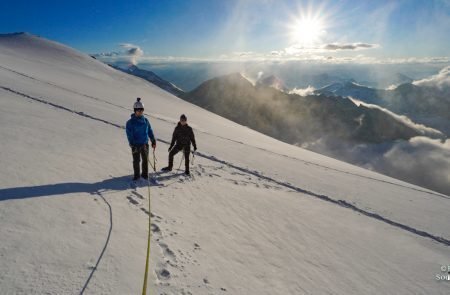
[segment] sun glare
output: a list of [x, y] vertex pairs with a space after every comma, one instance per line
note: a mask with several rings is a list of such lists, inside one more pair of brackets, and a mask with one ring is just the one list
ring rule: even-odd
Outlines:
[[295, 22], [292, 26], [292, 30], [291, 32], [293, 40], [297, 43], [305, 46], [312, 45], [318, 41], [319, 41], [321, 36], [324, 32], [324, 24], [320, 19], [308, 17], [303, 17]]

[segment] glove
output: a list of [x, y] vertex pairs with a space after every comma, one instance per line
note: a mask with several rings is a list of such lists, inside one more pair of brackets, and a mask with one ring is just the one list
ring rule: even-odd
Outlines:
[[197, 151], [197, 147], [195, 145], [194, 150], [194, 152]]
[[152, 148], [155, 149], [156, 147], [156, 143], [152, 143]]
[[130, 146], [132, 150], [132, 152], [133, 154], [138, 152], [138, 148], [136, 146], [132, 145], [130, 145]]

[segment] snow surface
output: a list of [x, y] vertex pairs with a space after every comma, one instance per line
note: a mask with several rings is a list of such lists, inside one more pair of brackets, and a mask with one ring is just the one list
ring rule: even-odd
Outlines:
[[[435, 279], [442, 265], [450, 265], [450, 197], [283, 143], [225, 119], [184, 101], [143, 80], [113, 69], [89, 56], [57, 43], [28, 34], [11, 34], [0, 37], [0, 294], [138, 294], [142, 288], [147, 240], [148, 212], [147, 187], [143, 181], [135, 190], [129, 186], [132, 168], [130, 152], [123, 127], [131, 112], [131, 106], [137, 96], [142, 97], [147, 115], [159, 140], [156, 152], [158, 169], [167, 163], [167, 144], [180, 114], [185, 113], [195, 130], [199, 148], [190, 179], [180, 175], [181, 171], [156, 175], [160, 185], [151, 187], [152, 229], [150, 287], [149, 294], [450, 294], [450, 281], [439, 282]], [[178, 167], [182, 155], [177, 155], [174, 166]]]

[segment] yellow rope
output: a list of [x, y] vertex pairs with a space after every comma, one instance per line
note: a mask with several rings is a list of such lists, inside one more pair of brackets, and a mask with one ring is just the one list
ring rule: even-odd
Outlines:
[[[146, 295], [147, 293], [147, 286], [148, 272], [149, 264], [150, 252], [151, 242], [150, 244], [151, 238], [151, 199], [150, 184], [150, 180], [148, 176], [147, 178], [148, 186], [148, 209], [149, 215], [148, 213], [149, 219], [148, 217], [149, 222], [148, 227], [148, 235], [147, 252], [145, 268], [144, 281], [143, 286], [142, 295]], [[153, 158], [154, 162], [152, 166], [152, 167], [156, 173], [156, 161], [155, 152], [153, 148]], [[149, 153], [147, 149], [147, 161], [151, 164], [149, 160]]]

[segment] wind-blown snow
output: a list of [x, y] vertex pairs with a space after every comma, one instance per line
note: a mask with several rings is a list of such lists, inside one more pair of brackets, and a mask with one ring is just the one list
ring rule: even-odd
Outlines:
[[436, 129], [414, 122], [406, 116], [397, 114], [387, 109], [377, 105], [373, 104], [369, 104], [362, 101], [352, 97], [348, 97], [357, 105], [362, 105], [371, 108], [377, 109], [382, 111], [388, 114], [396, 120], [403, 123], [409, 127], [415, 130], [423, 135], [433, 138], [445, 138], [445, 135], [440, 131]]
[[413, 82], [414, 85], [423, 86], [427, 86], [436, 87], [440, 89], [450, 87], [450, 66], [448, 66], [444, 68], [437, 74], [425, 79], [419, 80]]
[[309, 86], [305, 88], [295, 88], [293, 89], [288, 93], [293, 94], [297, 94], [303, 96], [305, 96], [313, 94], [316, 89], [314, 87], [310, 86]]
[[[152, 187], [152, 232], [150, 288], [152, 294], [448, 294], [449, 282], [436, 282], [435, 275], [441, 273], [440, 266], [449, 264], [450, 238], [449, 221], [450, 197], [280, 142], [196, 107], [140, 79], [115, 70], [88, 56], [60, 44], [27, 34], [0, 36], [0, 211], [0, 290], [6, 294], [77, 294], [84, 290], [88, 294], [135, 294], [141, 291], [145, 260], [148, 215], [147, 190], [144, 184], [133, 190], [127, 185], [131, 175], [131, 157], [123, 127], [131, 112], [131, 105], [137, 96], [142, 97], [148, 117], [159, 140], [156, 152], [158, 168], [166, 164], [168, 144], [177, 118], [184, 112], [195, 129], [199, 150], [195, 158], [191, 178], [180, 177], [179, 171], [156, 175], [161, 185]], [[181, 158], [175, 160], [176, 168]]]

